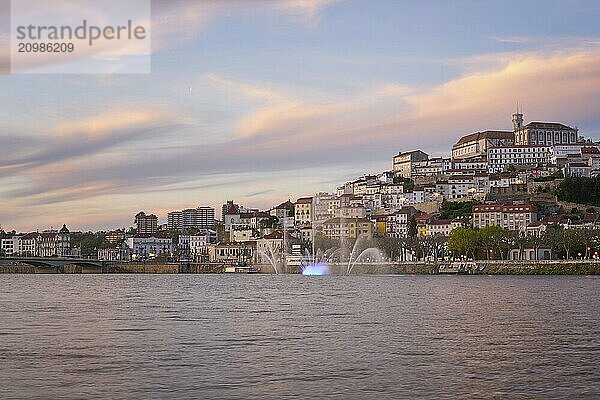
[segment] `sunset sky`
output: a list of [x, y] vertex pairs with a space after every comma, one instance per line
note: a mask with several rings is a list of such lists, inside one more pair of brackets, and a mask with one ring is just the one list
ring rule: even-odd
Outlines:
[[[153, 1], [152, 20], [152, 74], [131, 75], [9, 75], [5, 64], [0, 79], [0, 225], [7, 230], [40, 230], [67, 224], [72, 230], [117, 228], [133, 225], [133, 217], [140, 209], [157, 214], [163, 224], [168, 211], [205, 205], [217, 207], [229, 199], [248, 206], [264, 208], [319, 191], [330, 191], [349, 178], [390, 169], [392, 157], [399, 152], [418, 148], [435, 155], [448, 155], [451, 145], [463, 134], [486, 129], [509, 129], [517, 100], [522, 105], [526, 120], [555, 121], [578, 127], [584, 137], [600, 138], [600, 1], [513, 1], [255, 0]], [[8, 46], [8, 18], [4, 15], [0, 46]]]

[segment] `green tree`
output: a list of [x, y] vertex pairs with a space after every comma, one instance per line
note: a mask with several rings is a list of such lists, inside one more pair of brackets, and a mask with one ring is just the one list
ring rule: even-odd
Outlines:
[[440, 209], [440, 219], [454, 219], [458, 218], [467, 219], [471, 217], [472, 213], [472, 206], [481, 204], [481, 202], [475, 201], [469, 201], [459, 202], [443, 200]]
[[418, 229], [416, 219], [414, 218], [412, 218], [409, 223], [408, 232], [408, 236], [411, 237], [416, 237], [418, 233]]
[[451, 231], [448, 237], [448, 250], [459, 255], [471, 256], [474, 259], [480, 247], [478, 231], [472, 228], [468, 228], [460, 227], [462, 228], [457, 228]]
[[477, 232], [478, 241], [485, 251], [487, 259], [493, 258], [494, 249], [501, 259], [504, 259], [504, 254], [507, 249], [509, 235], [508, 231], [498, 226], [487, 226]]
[[600, 175], [594, 178], [580, 177], [572, 177], [564, 179], [558, 186], [556, 190], [556, 194], [559, 200], [594, 206], [600, 206]]

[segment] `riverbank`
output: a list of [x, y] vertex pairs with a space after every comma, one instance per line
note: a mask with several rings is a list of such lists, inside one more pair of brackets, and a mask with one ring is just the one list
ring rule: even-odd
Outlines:
[[[219, 274], [224, 272], [225, 265], [213, 263], [200, 264], [158, 263], [114, 263], [104, 266], [82, 265], [44, 266], [40, 265], [36, 266], [23, 264], [0, 265], [0, 274]], [[579, 261], [478, 261], [477, 265], [484, 268], [479, 274], [488, 275], [600, 275], [600, 261]], [[435, 262], [418, 262], [416, 263], [399, 263], [357, 264], [353, 265], [351, 273], [355, 275], [385, 274], [394, 275], [432, 275], [439, 274], [439, 267], [443, 263]], [[346, 263], [330, 264], [331, 275], [346, 275], [348, 267]], [[275, 270], [269, 265], [257, 265], [261, 274], [274, 274]], [[295, 271], [289, 272], [300, 274], [299, 268]]]
[[[489, 261], [477, 261], [477, 265], [484, 268], [479, 274], [488, 275], [600, 275], [600, 261], [575, 260], [539, 261]], [[439, 266], [447, 263], [435, 262], [425, 263], [410, 263], [380, 264], [376, 265], [368, 264], [358, 264], [353, 266], [352, 271], [353, 274], [393, 274], [422, 275], [439, 274]], [[347, 264], [341, 265], [342, 264], [333, 267], [334, 272], [347, 268]]]

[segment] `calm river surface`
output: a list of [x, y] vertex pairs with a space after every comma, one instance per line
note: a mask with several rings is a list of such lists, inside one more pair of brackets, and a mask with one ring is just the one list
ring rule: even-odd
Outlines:
[[190, 275], [157, 276], [153, 275], [0, 275], [0, 399], [285, 399], [510, 398], [600, 398], [600, 278], [587, 277], [383, 276], [330, 277]]

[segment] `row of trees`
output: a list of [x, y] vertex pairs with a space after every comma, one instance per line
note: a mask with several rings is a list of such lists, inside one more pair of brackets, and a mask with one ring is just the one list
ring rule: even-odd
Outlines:
[[[442, 260], [449, 257], [453, 259], [489, 259], [504, 260], [508, 259], [511, 250], [518, 250], [517, 258], [522, 259], [526, 249], [533, 249], [536, 255], [543, 249], [550, 249], [553, 259], [597, 258], [600, 253], [600, 229], [596, 228], [582, 229], [565, 229], [558, 225], [549, 225], [544, 232], [538, 235], [519, 232], [511, 232], [496, 226], [492, 226], [480, 229], [468, 228], [458, 228], [452, 231], [448, 238], [437, 236], [399, 238], [377, 237], [369, 242], [361, 243], [362, 247], [378, 247], [389, 260], [398, 261], [421, 260]], [[339, 241], [320, 238], [317, 248], [324, 248], [339, 247]]]
[[448, 238], [448, 249], [452, 254], [477, 259], [507, 259], [509, 251], [514, 248], [519, 250], [519, 258], [523, 257], [524, 249], [529, 248], [535, 250], [536, 255], [542, 247], [551, 249], [554, 258], [562, 259], [591, 258], [600, 252], [600, 229], [596, 228], [578, 229], [565, 229], [559, 225], [548, 225], [545, 231], [539, 233], [525, 234], [521, 232], [511, 232], [496, 226], [492, 226], [480, 229], [468, 228], [458, 228], [452, 231]]

